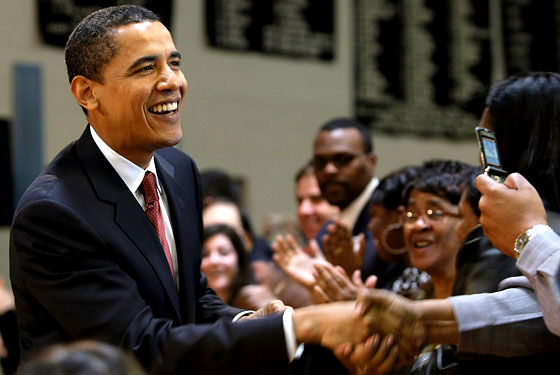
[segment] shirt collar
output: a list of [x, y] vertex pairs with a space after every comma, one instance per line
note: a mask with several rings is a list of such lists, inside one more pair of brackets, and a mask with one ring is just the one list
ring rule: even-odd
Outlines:
[[162, 193], [155, 166], [154, 157], [152, 157], [146, 170], [141, 168], [113, 150], [104, 142], [91, 125], [90, 126], [91, 135], [94, 141], [102, 153], [124, 182], [130, 191], [135, 194], [141, 184], [146, 171], [151, 171], [156, 177], [157, 184], [159, 193]]
[[344, 209], [340, 212], [339, 217], [340, 221], [351, 230], [353, 229], [360, 214], [368, 202], [373, 192], [377, 186], [379, 182], [378, 177], [373, 177], [372, 179], [365, 188], [359, 196], [353, 201]]

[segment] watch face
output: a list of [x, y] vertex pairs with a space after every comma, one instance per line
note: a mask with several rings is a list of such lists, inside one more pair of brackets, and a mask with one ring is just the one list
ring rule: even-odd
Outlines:
[[526, 232], [521, 233], [516, 240], [514, 247], [514, 252], [515, 252], [517, 256], [519, 256], [523, 250], [529, 239], [528, 233]]

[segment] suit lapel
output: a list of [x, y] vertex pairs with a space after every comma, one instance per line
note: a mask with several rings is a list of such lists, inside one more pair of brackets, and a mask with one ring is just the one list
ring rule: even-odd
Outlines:
[[143, 255], [151, 265], [161, 282], [174, 307], [176, 315], [180, 317], [178, 294], [161, 244], [149, 220], [135, 198], [117, 173], [103, 155], [93, 140], [88, 127], [79, 140], [76, 149], [93, 186], [101, 200], [114, 205], [115, 209], [115, 222], [117, 227], [121, 229], [136, 247], [130, 247], [131, 251], [130, 256]]
[[200, 239], [200, 236], [195, 229], [199, 226], [192, 220], [198, 220], [197, 212], [193, 207], [193, 201], [184, 201], [182, 197], [196, 197], [195, 191], [189, 191], [189, 186], [184, 187], [178, 184], [175, 177], [175, 170], [172, 164], [160, 154], [156, 153], [155, 159], [158, 176], [166, 192], [170, 218], [172, 223], [174, 234], [178, 260], [178, 271], [181, 283], [180, 288], [180, 294], [186, 297], [181, 299], [182, 314], [184, 321], [191, 322], [195, 320], [194, 312], [195, 310], [196, 294], [193, 288], [198, 284], [199, 280], [195, 280], [196, 276], [200, 274], [192, 267], [200, 267], [200, 255], [201, 243], [195, 239]]

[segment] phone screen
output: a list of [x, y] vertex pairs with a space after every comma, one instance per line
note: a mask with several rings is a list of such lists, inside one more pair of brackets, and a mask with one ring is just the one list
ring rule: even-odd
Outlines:
[[497, 147], [495, 140], [484, 137], [482, 139], [482, 144], [484, 151], [485, 158], [487, 163], [494, 166], [501, 167], [501, 165]]

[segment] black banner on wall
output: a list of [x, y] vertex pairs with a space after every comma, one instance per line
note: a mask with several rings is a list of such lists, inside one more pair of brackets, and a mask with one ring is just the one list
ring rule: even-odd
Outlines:
[[355, 0], [356, 42], [355, 77], [355, 105], [356, 117], [374, 129], [393, 134], [410, 134], [451, 138], [472, 138], [483, 109], [486, 91], [493, 82], [518, 72], [543, 70], [560, 72], [560, 0], [541, 0], [537, 1], [515, 0], [490, 1], [486, 0], [455, 0], [451, 1], [431, 0], [418, 1], [396, 0]]
[[230, 50], [255, 52], [293, 57], [299, 57], [323, 60], [332, 60], [334, 56], [334, 25], [333, 0], [205, 0], [206, 29], [209, 45], [216, 48]]
[[130, 4], [142, 6], [151, 10], [158, 16], [166, 27], [171, 31], [171, 22], [172, 4], [173, 0], [139, 0], [131, 1], [109, 0], [37, 0], [40, 32], [45, 43], [56, 46], [64, 46], [71, 32], [80, 21], [95, 10], [106, 7], [124, 4]]

